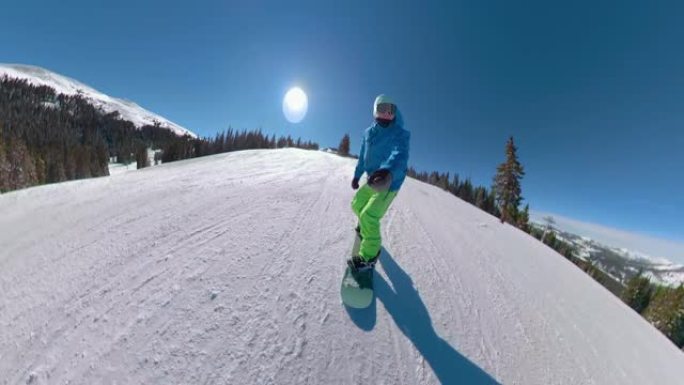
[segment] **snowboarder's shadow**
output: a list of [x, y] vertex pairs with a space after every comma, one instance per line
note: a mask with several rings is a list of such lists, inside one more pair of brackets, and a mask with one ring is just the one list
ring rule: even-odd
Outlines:
[[[356, 309], [344, 306], [350, 318], [355, 324], [356, 326], [365, 331], [371, 331], [375, 327], [376, 321], [376, 297], [374, 296], [372, 300], [371, 304], [368, 308], [362, 309]], [[374, 276], [374, 280], [378, 278], [377, 271]]]
[[[380, 263], [391, 285], [377, 272], [374, 278], [374, 289], [376, 298], [382, 302], [387, 311], [401, 331], [413, 344], [429, 364], [442, 384], [499, 384], [496, 380], [451, 346], [443, 339], [435, 331], [427, 308], [414, 287], [410, 277], [394, 260], [387, 250], [383, 248], [380, 258]], [[373, 306], [373, 326], [375, 323], [375, 302]]]

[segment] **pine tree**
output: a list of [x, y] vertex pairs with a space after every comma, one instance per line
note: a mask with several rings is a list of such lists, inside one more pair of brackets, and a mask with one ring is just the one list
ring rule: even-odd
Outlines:
[[448, 171], [446, 174], [443, 174], [439, 176], [437, 186], [444, 190], [448, 190], [449, 188], [450, 174]]
[[476, 188], [475, 193], [475, 205], [479, 208], [485, 210], [486, 194], [486, 189], [480, 186], [481, 187]]
[[555, 231], [555, 227], [556, 223], [554, 218], [551, 216], [547, 216], [543, 218], [543, 219], [546, 225], [542, 236], [540, 241], [544, 242], [547, 235], [547, 234], [552, 233]]
[[679, 288], [660, 287], [656, 290], [649, 305], [644, 313], [644, 317], [678, 346], [684, 345], [684, 286], [680, 284]]
[[137, 149], [136, 154], [136, 158], [137, 168], [139, 169], [143, 168], [148, 167], [149, 163], [147, 148], [143, 146], [141, 146]]
[[65, 172], [65, 176], [66, 176], [65, 180], [71, 180], [76, 178], [76, 164], [73, 150], [68, 152], [65, 150], [66, 154], [65, 167], [64, 166]]
[[606, 275], [592, 262], [590, 261], [588, 262], [584, 262], [583, 266], [580, 266], [585, 273], [586, 273], [601, 285], [606, 286], [607, 279]]
[[556, 233], [551, 232], [544, 238], [543, 243], [554, 249], [556, 249], [557, 244], [557, 240], [555, 234]]
[[4, 192], [9, 190], [9, 165], [6, 154], [5, 148], [0, 131], [0, 193]]
[[458, 196], [458, 192], [460, 185], [460, 178], [459, 174], [454, 174], [454, 175], [451, 182], [450, 183], [449, 191], [453, 194]]
[[494, 178], [494, 184], [493, 188], [496, 193], [496, 200], [501, 212], [501, 222], [515, 223], [518, 211], [518, 207], [522, 199], [520, 181], [524, 175], [524, 170], [517, 157], [517, 149], [514, 143], [513, 137], [510, 137], [506, 144], [506, 161], [500, 164], [497, 168], [497, 173]]
[[341, 140], [339, 145], [338, 148], [338, 154], [344, 156], [348, 156], [350, 151], [350, 138], [348, 134], [345, 134]]
[[85, 146], [77, 146], [74, 151], [75, 155], [75, 178], [78, 179], [88, 178], [91, 177], [90, 161], [89, 152]]
[[487, 211], [494, 215], [494, 216], [499, 217], [501, 214], [499, 209], [496, 204], [496, 193], [494, 189], [491, 189], [487, 198], [486, 203]]
[[18, 189], [28, 187], [37, 184], [38, 179], [36, 174], [35, 165], [29, 153], [27, 146], [23, 140], [15, 137], [16, 138], [10, 138], [9, 145], [8, 159], [9, 171], [8, 179], [9, 189]]
[[35, 156], [34, 159], [35, 163], [35, 167], [37, 179], [37, 184], [42, 184], [46, 183], [47, 174], [46, 168], [46, 164], [42, 157], [40, 156]]
[[462, 199], [467, 202], [474, 202], [473, 195], [473, 186], [471, 181], [468, 177], [461, 185], [459, 188], [459, 192], [458, 196]]
[[516, 222], [517, 227], [526, 232], [529, 232], [529, 204], [527, 204], [522, 212], [519, 213], [517, 217]]
[[648, 277], [644, 277], [641, 271], [629, 280], [622, 294], [622, 300], [629, 306], [637, 312], [641, 314], [648, 306], [653, 294], [653, 288]]

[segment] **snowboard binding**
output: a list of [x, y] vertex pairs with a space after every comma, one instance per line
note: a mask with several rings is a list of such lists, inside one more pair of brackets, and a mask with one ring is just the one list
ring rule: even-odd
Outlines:
[[368, 271], [374, 269], [375, 264], [377, 261], [377, 257], [369, 261], [365, 261], [364, 259], [359, 256], [354, 256], [347, 260], [347, 265], [351, 268], [353, 272], [358, 273]]

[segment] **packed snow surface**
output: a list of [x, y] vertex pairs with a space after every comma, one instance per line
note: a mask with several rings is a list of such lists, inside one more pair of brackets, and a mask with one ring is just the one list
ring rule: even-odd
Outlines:
[[111, 176], [121, 174], [126, 172], [133, 171], [137, 170], [137, 163], [131, 163], [127, 164], [119, 163], [109, 163], [108, 166], [109, 175]]
[[108, 96], [74, 79], [52, 72], [41, 67], [17, 64], [0, 64], [0, 77], [6, 75], [11, 78], [25, 79], [31, 84], [38, 86], [47, 86], [53, 88], [58, 94], [75, 95], [80, 92], [90, 103], [108, 113], [118, 111], [122, 119], [130, 121], [138, 127], [149, 125], [159, 122], [161, 126], [169, 129], [178, 135], [189, 135], [197, 138], [196, 134], [181, 126], [143, 108], [133, 102]]
[[44, 186], [0, 195], [0, 384], [437, 384], [683, 384], [684, 355], [658, 331], [576, 267], [538, 241], [437, 188], [409, 178], [383, 221], [384, 250], [377, 268], [375, 301], [369, 309], [353, 312], [341, 304], [339, 291], [345, 260], [352, 246], [356, 221], [350, 209], [353, 160], [321, 152], [289, 149], [239, 152], [178, 162], [108, 177]]

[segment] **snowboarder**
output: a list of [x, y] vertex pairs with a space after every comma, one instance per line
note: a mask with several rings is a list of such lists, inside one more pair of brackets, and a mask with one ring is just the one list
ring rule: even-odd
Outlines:
[[[373, 268], [380, 254], [381, 242], [380, 221], [396, 196], [406, 176], [409, 148], [410, 132], [403, 128], [403, 119], [395, 103], [387, 95], [380, 95], [374, 100], [373, 111], [374, 123], [364, 131], [360, 153], [351, 186], [354, 190], [358, 190], [351, 203], [352, 209], [358, 218], [359, 225], [357, 231], [361, 240], [358, 253], [348, 260], [349, 267], [358, 272]], [[367, 183], [360, 187], [359, 182], [364, 172], [368, 175]]]

